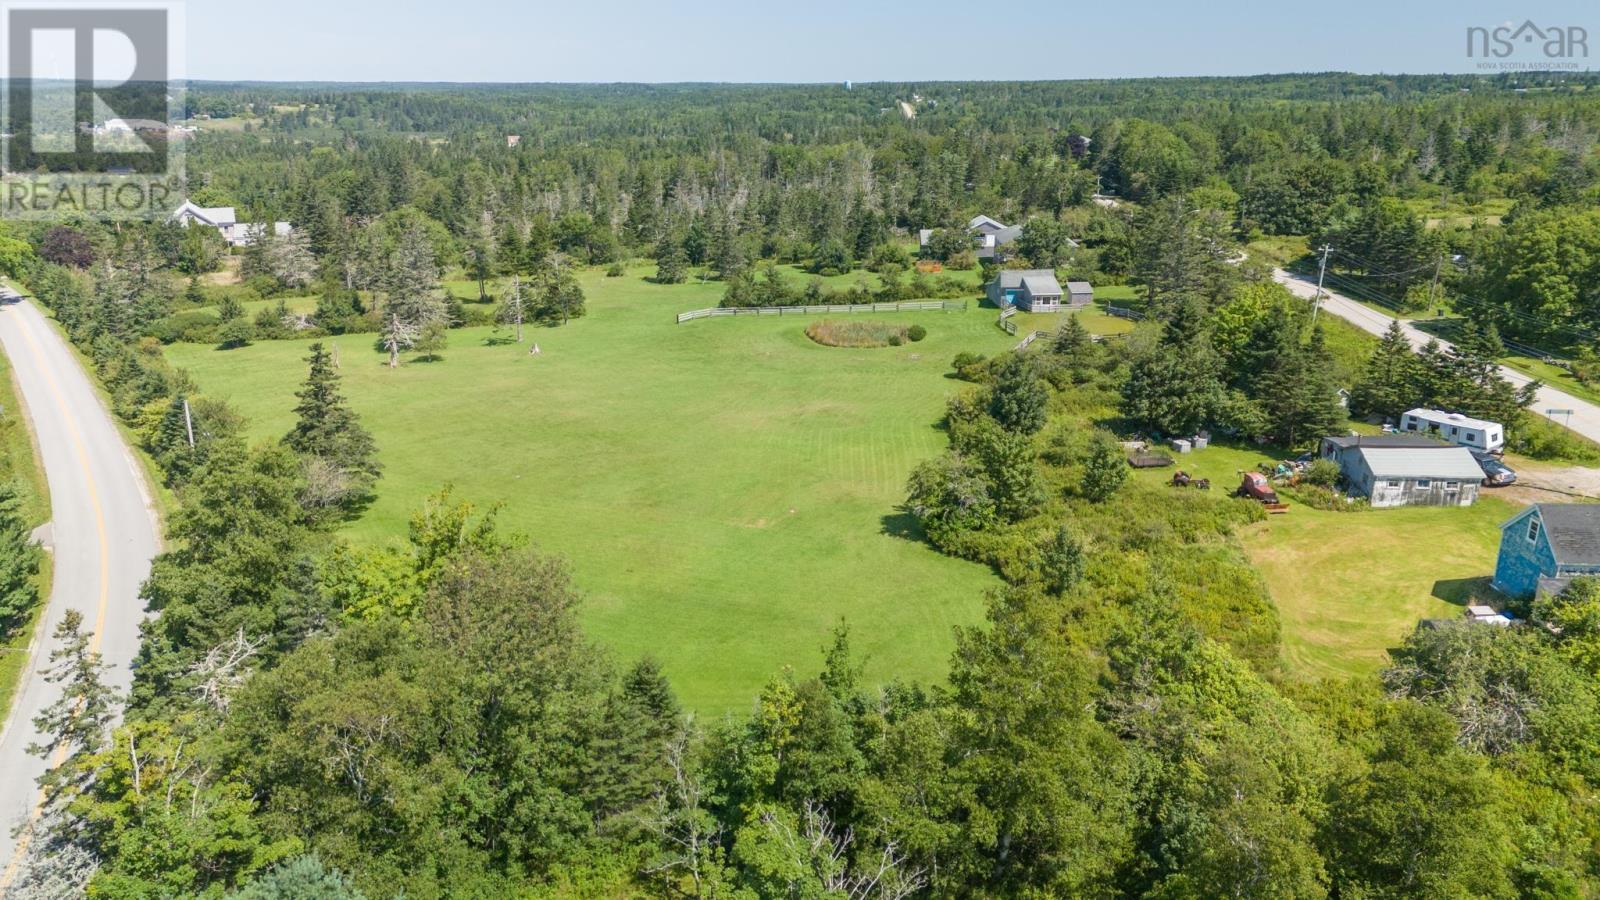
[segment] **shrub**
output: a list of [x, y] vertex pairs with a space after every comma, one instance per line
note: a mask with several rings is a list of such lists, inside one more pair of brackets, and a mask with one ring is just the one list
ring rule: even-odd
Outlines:
[[606, 277], [611, 278], [624, 276], [626, 271], [624, 265], [620, 262], [614, 262], [606, 270]]
[[1513, 428], [1508, 428], [1507, 450], [1540, 460], [1563, 461], [1586, 465], [1600, 464], [1600, 447], [1555, 423], [1525, 413]]
[[1301, 475], [1301, 481], [1307, 484], [1324, 488], [1333, 488], [1337, 483], [1341, 474], [1338, 464], [1329, 459], [1317, 459], [1312, 462]]
[[921, 342], [927, 337], [927, 331], [922, 325], [912, 325], [907, 331], [906, 336], [912, 342]]
[[962, 352], [952, 361], [952, 366], [958, 378], [971, 382], [977, 382], [981, 380], [987, 363], [987, 357], [969, 352]]
[[854, 348], [867, 348], [902, 345], [905, 341], [907, 329], [903, 326], [890, 325], [885, 323], [855, 320], [847, 321], [821, 320], [806, 327], [806, 333], [813, 341], [826, 346]]
[[245, 318], [237, 318], [220, 327], [218, 334], [222, 347], [231, 349], [246, 346], [255, 338], [256, 329], [253, 323]]

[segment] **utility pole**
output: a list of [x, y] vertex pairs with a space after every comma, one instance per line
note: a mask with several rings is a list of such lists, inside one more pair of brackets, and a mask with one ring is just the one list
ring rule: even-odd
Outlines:
[[1323, 288], [1329, 256], [1333, 249], [1329, 244], [1320, 248], [1321, 256], [1318, 281], [1313, 306], [1312, 324], [1314, 325], [1319, 311], [1323, 293]]
[[1430, 288], [1429, 301], [1429, 306], [1437, 311], [1438, 295], [1437, 295], [1442, 273], [1442, 268], [1445, 258], [1442, 253], [1438, 258], [1434, 275]]

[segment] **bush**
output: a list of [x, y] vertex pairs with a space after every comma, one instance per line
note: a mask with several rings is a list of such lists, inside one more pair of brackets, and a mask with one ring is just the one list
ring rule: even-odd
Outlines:
[[1586, 465], [1600, 464], [1600, 447], [1559, 425], [1525, 413], [1513, 428], [1508, 428], [1507, 450], [1539, 460], [1568, 462]]
[[927, 337], [927, 331], [922, 325], [912, 325], [906, 332], [907, 338], [912, 342], [921, 342]]
[[155, 338], [164, 344], [179, 342], [204, 343], [214, 343], [217, 339], [219, 322], [213, 314], [207, 311], [188, 311], [171, 315], [149, 325], [146, 330], [147, 335]]
[[1317, 459], [1312, 462], [1301, 475], [1301, 481], [1307, 484], [1323, 488], [1333, 488], [1337, 483], [1341, 475], [1340, 467], [1334, 461], [1326, 459]]
[[256, 337], [256, 329], [253, 323], [245, 318], [239, 318], [230, 321], [220, 328], [218, 334], [222, 347], [230, 349], [246, 346]]
[[615, 262], [608, 267], [605, 274], [607, 278], [621, 277], [625, 275], [626, 271], [625, 266], [620, 262]]

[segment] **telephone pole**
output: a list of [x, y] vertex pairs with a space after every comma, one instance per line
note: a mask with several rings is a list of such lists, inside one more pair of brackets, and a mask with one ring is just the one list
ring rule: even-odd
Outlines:
[[1319, 309], [1323, 294], [1323, 288], [1329, 256], [1333, 249], [1329, 244], [1320, 248], [1321, 254], [1318, 282], [1313, 304], [1313, 314], [1311, 322], [1314, 326]]
[[1436, 268], [1430, 288], [1429, 299], [1429, 306], [1435, 310], [1437, 316], [1438, 293], [1442, 272], [1442, 268], [1445, 258], [1442, 253], [1436, 262]]

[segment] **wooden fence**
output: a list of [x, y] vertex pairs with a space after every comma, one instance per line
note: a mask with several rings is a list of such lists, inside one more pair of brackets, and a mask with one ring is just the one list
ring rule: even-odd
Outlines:
[[874, 313], [916, 311], [940, 311], [965, 310], [968, 305], [967, 301], [916, 301], [895, 303], [847, 304], [779, 307], [722, 307], [684, 312], [676, 316], [677, 325], [699, 319], [735, 316], [767, 316]]
[[1141, 321], [1144, 317], [1143, 313], [1136, 310], [1111, 305], [1107, 305], [1106, 310], [1109, 315], [1116, 317], [1123, 318], [1135, 321]]
[[1015, 348], [1018, 352], [1025, 351], [1038, 339], [1047, 335], [1049, 332], [1039, 330], [1035, 330], [1026, 336]]

